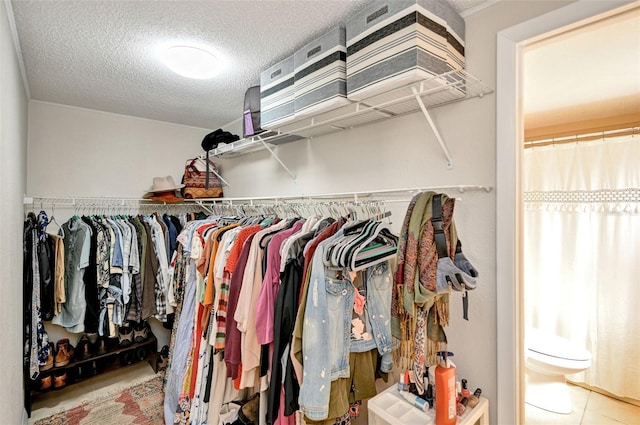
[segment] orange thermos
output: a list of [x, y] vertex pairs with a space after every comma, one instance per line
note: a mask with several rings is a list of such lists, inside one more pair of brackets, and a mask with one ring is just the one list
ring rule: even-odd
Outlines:
[[436, 425], [455, 425], [457, 420], [456, 413], [456, 373], [455, 366], [448, 360], [447, 356], [453, 356], [452, 352], [440, 352], [437, 354], [441, 357], [440, 364], [435, 367], [435, 387], [436, 395], [435, 400], [436, 412], [435, 421]]

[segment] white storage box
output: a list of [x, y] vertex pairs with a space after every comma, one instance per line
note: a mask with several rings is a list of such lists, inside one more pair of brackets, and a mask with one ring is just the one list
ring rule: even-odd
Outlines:
[[399, 394], [398, 390], [394, 387], [391, 387], [368, 401], [368, 421], [369, 425], [435, 425], [435, 411], [431, 410], [424, 412], [413, 406]]
[[[368, 400], [368, 425], [435, 425], [435, 410], [431, 409], [426, 412], [424, 412], [415, 407], [402, 397], [394, 385], [388, 388], [384, 391], [376, 396]], [[462, 416], [457, 416], [457, 425], [489, 425], [489, 404], [486, 398], [480, 397], [478, 405], [474, 408], [467, 407]]]
[[321, 37], [306, 45], [294, 54], [295, 76], [295, 93], [294, 110], [297, 118], [319, 113], [344, 105], [348, 103], [346, 89], [346, 34], [344, 28], [338, 27]]
[[295, 115], [294, 106], [294, 60], [293, 56], [289, 56], [261, 73], [260, 88], [261, 127], [265, 129], [275, 129], [281, 124], [292, 121]]
[[358, 14], [348, 21], [346, 28], [347, 62], [347, 91], [349, 99], [360, 100], [421, 80], [464, 68], [464, 21], [459, 15], [447, 2], [431, 0], [379, 0], [372, 3]]

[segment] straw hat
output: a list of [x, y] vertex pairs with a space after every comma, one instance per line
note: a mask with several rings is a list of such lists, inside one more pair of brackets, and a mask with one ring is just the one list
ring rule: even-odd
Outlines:
[[171, 175], [164, 177], [153, 177], [153, 186], [145, 193], [144, 198], [166, 202], [178, 202], [183, 199], [175, 196], [175, 191], [184, 187], [184, 184], [176, 184]]

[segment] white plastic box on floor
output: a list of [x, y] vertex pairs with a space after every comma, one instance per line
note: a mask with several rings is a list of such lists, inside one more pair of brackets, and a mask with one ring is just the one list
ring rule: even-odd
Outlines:
[[[383, 92], [398, 88], [419, 80], [427, 79], [456, 70], [464, 70], [464, 40], [465, 24], [463, 19], [447, 2], [431, 0], [380, 0], [372, 3], [347, 22], [346, 30], [347, 60], [347, 89], [348, 99], [361, 101]], [[452, 92], [452, 96], [464, 97], [464, 90]]]
[[[396, 386], [392, 386], [368, 401], [368, 425], [435, 425], [435, 410], [431, 410], [424, 412], [412, 405], [400, 395]], [[475, 408], [467, 408], [462, 416], [457, 416], [457, 425], [473, 425], [479, 422], [480, 425], [489, 425], [488, 400], [482, 396], [478, 404]]]
[[265, 129], [274, 129], [283, 124], [291, 121], [295, 118], [294, 101], [294, 57], [292, 55], [279, 62], [262, 72], [261, 71], [260, 85], [261, 127]]
[[302, 117], [327, 111], [348, 103], [346, 88], [346, 33], [344, 27], [337, 27], [306, 45], [294, 54], [295, 76], [295, 109], [296, 119]]

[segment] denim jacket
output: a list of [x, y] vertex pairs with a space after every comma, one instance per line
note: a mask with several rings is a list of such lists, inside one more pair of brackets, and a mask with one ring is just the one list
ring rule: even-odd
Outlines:
[[333, 239], [343, 235], [340, 230], [335, 236], [321, 243], [314, 253], [305, 313], [302, 346], [304, 369], [299, 399], [300, 407], [308, 418], [314, 420], [327, 419], [331, 382], [339, 378], [346, 378], [350, 377], [349, 360], [350, 352], [364, 352], [376, 348], [382, 357], [381, 370], [388, 373], [394, 367], [391, 359], [392, 343], [390, 324], [392, 273], [388, 262], [377, 264], [364, 271], [364, 282], [366, 286], [366, 300], [364, 308], [365, 330], [370, 336], [366, 339], [355, 339], [352, 335], [352, 315], [354, 308], [355, 289], [347, 271], [343, 272], [325, 268], [323, 262], [324, 249]]

